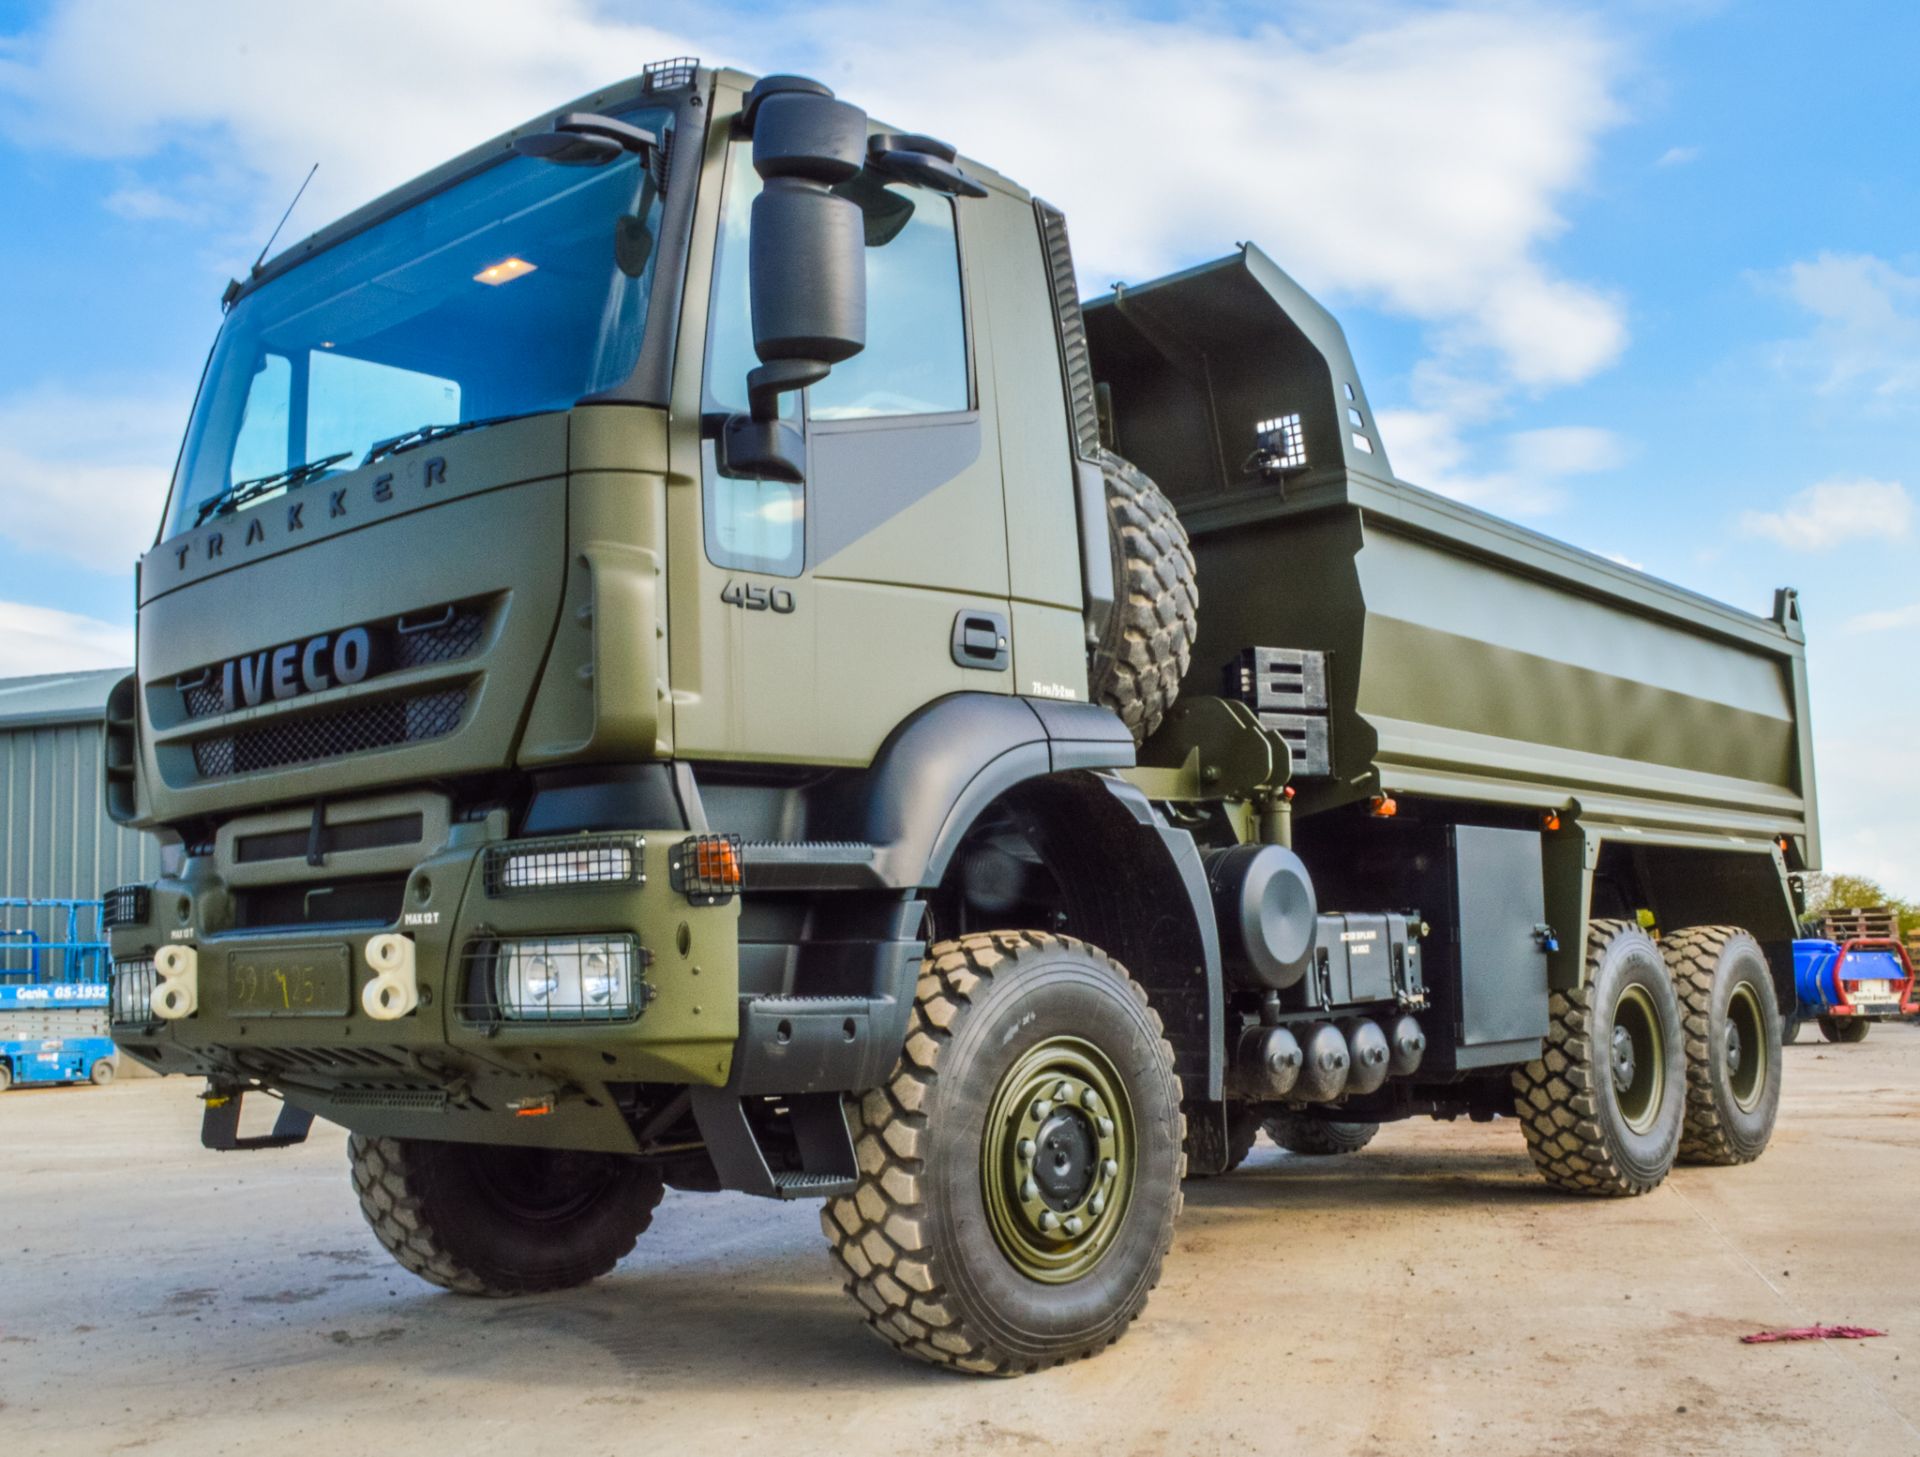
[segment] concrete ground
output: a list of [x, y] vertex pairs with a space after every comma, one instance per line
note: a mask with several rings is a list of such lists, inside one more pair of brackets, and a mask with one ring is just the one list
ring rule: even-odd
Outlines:
[[[829, 1275], [813, 1208], [671, 1193], [637, 1253], [609, 1279], [577, 1293], [501, 1304], [433, 1291], [391, 1266], [362, 1223], [347, 1185], [342, 1134], [326, 1128], [294, 1152], [216, 1155], [198, 1148], [195, 1087], [173, 1079], [0, 1097], [0, 1452], [299, 1453], [779, 1453], [1456, 1453], [1920, 1453], [1920, 1028], [1878, 1028], [1863, 1046], [1789, 1048], [1785, 1102], [1769, 1156], [1744, 1170], [1682, 1169], [1646, 1199], [1602, 1204], [1554, 1196], [1533, 1177], [1516, 1124], [1399, 1124], [1356, 1158], [1301, 1160], [1263, 1144], [1238, 1175], [1192, 1186], [1164, 1283], [1128, 1339], [1098, 1360], [1018, 1382], [985, 1383], [908, 1366], [865, 1333]], [[1876, 1325], [1885, 1340], [1743, 1347], [1743, 1332], [1818, 1322]]]

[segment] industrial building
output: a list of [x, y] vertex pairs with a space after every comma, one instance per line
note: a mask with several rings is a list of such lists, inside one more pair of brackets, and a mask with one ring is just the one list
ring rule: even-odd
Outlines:
[[[119, 827], [106, 815], [102, 787], [102, 753], [106, 697], [125, 669], [0, 679], [0, 900], [93, 900], [115, 885], [155, 879], [159, 871], [158, 844], [151, 836]], [[0, 909], [0, 959], [0, 973], [27, 971], [32, 952], [30, 942], [57, 943], [68, 939], [68, 915], [59, 909]], [[83, 940], [99, 935], [95, 917], [85, 914], [78, 927]]]

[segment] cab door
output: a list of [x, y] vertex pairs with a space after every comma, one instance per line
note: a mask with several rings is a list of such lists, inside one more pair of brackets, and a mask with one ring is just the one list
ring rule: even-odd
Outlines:
[[[868, 286], [867, 347], [785, 408], [805, 427], [809, 462], [805, 486], [721, 476], [710, 440], [701, 451], [702, 549], [697, 561], [669, 566], [697, 580], [698, 673], [682, 673], [678, 620], [675, 665], [677, 752], [685, 756], [864, 765], [898, 723], [932, 700], [960, 690], [1013, 691], [1007, 543], [996, 420], [977, 383], [981, 345], [972, 325], [955, 209], [976, 205], [922, 189], [861, 179]], [[746, 373], [754, 366], [747, 277], [748, 212], [760, 186], [747, 141], [726, 141], [703, 369], [702, 417], [744, 409]]]

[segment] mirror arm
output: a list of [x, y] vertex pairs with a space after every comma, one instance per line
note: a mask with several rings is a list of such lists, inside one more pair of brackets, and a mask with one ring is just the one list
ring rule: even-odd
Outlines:
[[774, 421], [779, 416], [779, 398], [782, 394], [806, 388], [826, 378], [830, 369], [824, 362], [810, 359], [787, 359], [764, 364], [750, 371], [747, 378], [749, 415], [758, 422]]

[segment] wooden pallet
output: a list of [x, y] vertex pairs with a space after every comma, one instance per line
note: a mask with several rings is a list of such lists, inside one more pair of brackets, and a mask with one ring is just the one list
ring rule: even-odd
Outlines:
[[1826, 939], [1842, 942], [1859, 939], [1896, 939], [1898, 916], [1892, 908], [1877, 908], [1838, 908], [1827, 912], [1820, 919]]

